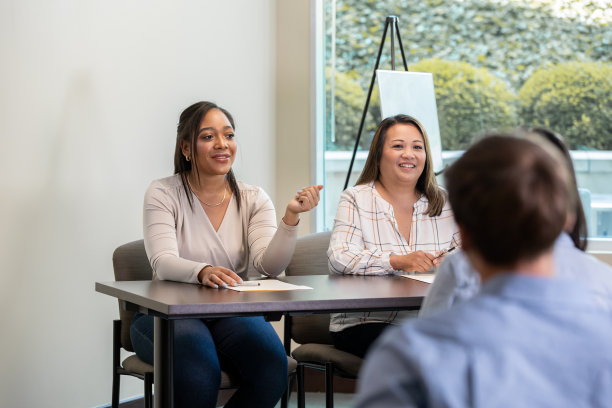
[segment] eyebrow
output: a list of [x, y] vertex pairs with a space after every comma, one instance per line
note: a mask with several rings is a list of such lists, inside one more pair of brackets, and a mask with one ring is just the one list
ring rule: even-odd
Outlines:
[[[213, 131], [214, 131], [214, 128], [212, 127], [204, 127], [199, 130], [198, 134], [202, 133], [204, 131], [208, 131], [206, 130]], [[226, 126], [222, 129], [225, 130], [229, 129], [232, 130], [234, 129], [230, 126]]]

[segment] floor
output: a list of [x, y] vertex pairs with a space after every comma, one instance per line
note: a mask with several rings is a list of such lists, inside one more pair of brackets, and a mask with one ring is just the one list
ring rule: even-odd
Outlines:
[[[305, 400], [307, 408], [325, 408], [325, 394], [316, 392], [307, 392]], [[354, 398], [354, 394], [340, 393], [336, 393], [334, 396], [334, 408], [348, 408], [352, 406], [352, 402]], [[144, 408], [144, 402], [142, 398], [138, 398], [130, 401], [125, 401], [120, 404], [121, 408]], [[293, 392], [289, 404], [289, 408], [297, 408], [297, 394]], [[111, 405], [106, 405], [97, 408], [107, 408]], [[280, 408], [280, 402], [276, 407], [276, 408]]]
[[[305, 400], [307, 408], [325, 408], [325, 394], [321, 393], [307, 392]], [[335, 393], [334, 398], [334, 408], [347, 408], [352, 407], [352, 403], [354, 398], [354, 394]], [[297, 397], [296, 393], [292, 393], [291, 398], [289, 404], [289, 408], [297, 408]], [[280, 403], [276, 406], [279, 408], [280, 407]]]

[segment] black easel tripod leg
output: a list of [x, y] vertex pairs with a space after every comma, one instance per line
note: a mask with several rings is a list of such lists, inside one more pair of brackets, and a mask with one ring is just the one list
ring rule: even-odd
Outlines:
[[[397, 35], [405, 69], [407, 72], [408, 70], [404, 52], [399, 33], [398, 22], [398, 18], [395, 16], [389, 16], [386, 20], [383, 34], [376, 61], [366, 100], [361, 119], [349, 167], [343, 190], [347, 189], [359, 144], [360, 139], [363, 129], [376, 77], [376, 72], [379, 66], [382, 53], [388, 29], [391, 24], [392, 28], [392, 36], [394, 33]], [[391, 58], [393, 70], [395, 65], [394, 60], [394, 50], [392, 50]]]

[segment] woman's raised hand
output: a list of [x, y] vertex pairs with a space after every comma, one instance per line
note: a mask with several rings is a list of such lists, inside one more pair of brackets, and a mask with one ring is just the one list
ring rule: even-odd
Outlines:
[[239, 283], [242, 283], [242, 279], [234, 272], [229, 269], [219, 266], [208, 265], [201, 270], [198, 275], [198, 279], [202, 285], [208, 286], [214, 288], [233, 286], [235, 286]]
[[317, 206], [320, 198], [319, 191], [323, 189], [323, 185], [313, 185], [299, 190], [289, 203], [287, 206], [283, 221], [288, 225], [296, 225], [299, 221], [299, 213], [308, 211]]

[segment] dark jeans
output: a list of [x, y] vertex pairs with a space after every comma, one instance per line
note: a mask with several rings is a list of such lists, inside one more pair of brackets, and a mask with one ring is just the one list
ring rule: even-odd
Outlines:
[[354, 354], [363, 358], [370, 347], [386, 328], [392, 325], [383, 323], [382, 323], [368, 323], [364, 324], [361, 324], [347, 328], [339, 332], [330, 332], [335, 346], [337, 349]]
[[[174, 320], [174, 403], [177, 408], [212, 407], [216, 405], [221, 369], [240, 378], [241, 385], [225, 407], [256, 407], [267, 408], [274, 407], [286, 389], [288, 380], [287, 359], [282, 343], [271, 325], [261, 317], [237, 317], [210, 320], [198, 319]], [[130, 328], [131, 339], [137, 356], [149, 364], [153, 364], [154, 350], [153, 346], [154, 320], [152, 316], [137, 314]]]

